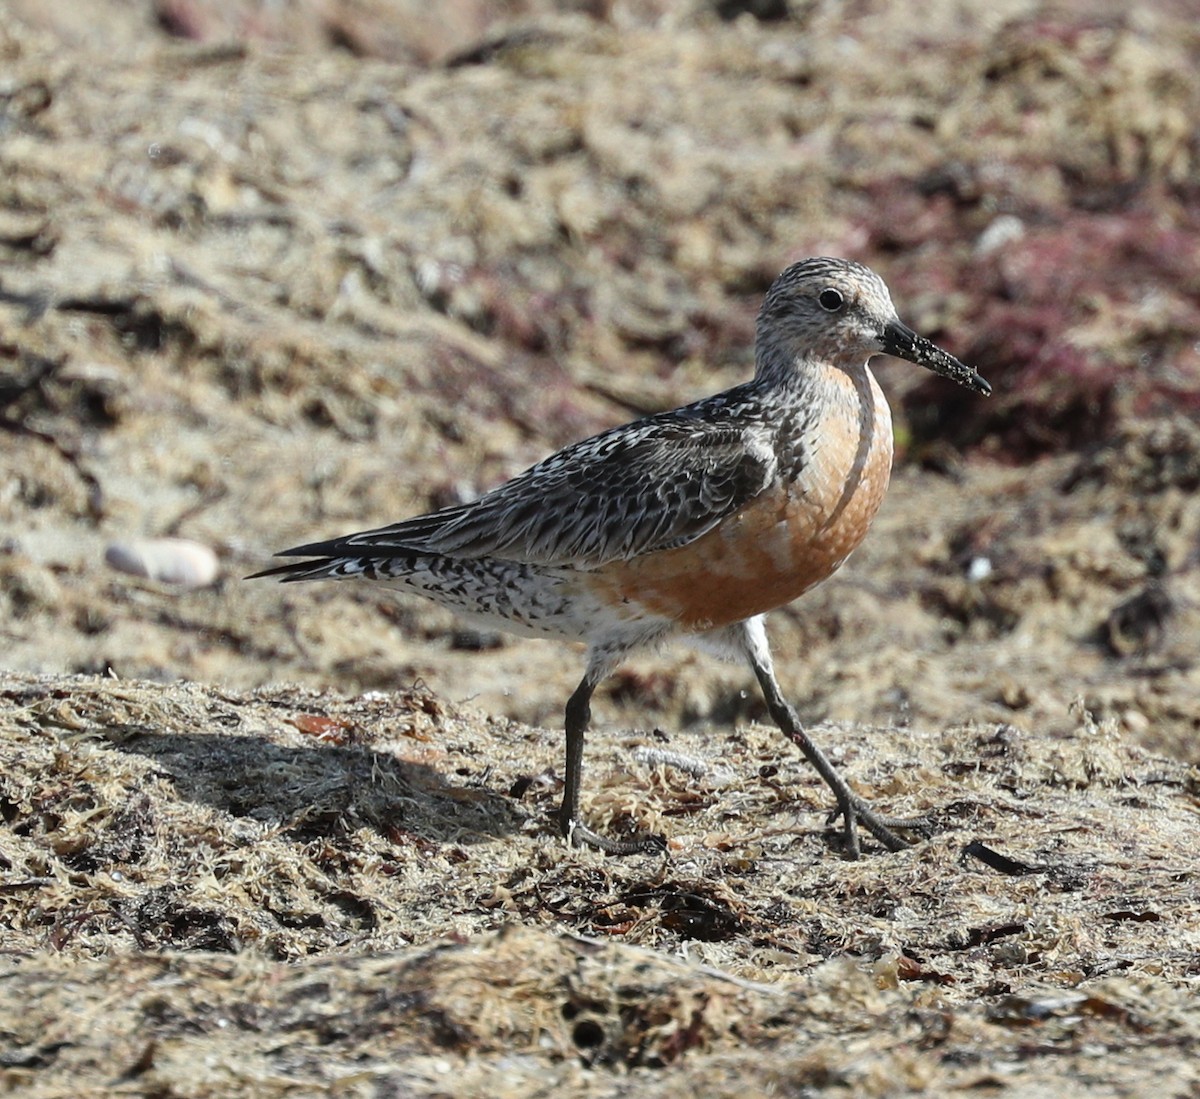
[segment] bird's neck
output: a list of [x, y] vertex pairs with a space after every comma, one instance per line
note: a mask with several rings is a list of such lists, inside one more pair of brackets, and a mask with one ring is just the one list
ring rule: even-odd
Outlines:
[[754, 386], [762, 392], [773, 392], [776, 397], [791, 401], [823, 401], [848, 392], [867, 392], [872, 388], [873, 378], [866, 360], [834, 360], [802, 354], [788, 354], [773, 348], [757, 357]]

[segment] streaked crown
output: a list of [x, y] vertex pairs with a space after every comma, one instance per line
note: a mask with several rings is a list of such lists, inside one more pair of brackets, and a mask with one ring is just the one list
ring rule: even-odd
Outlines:
[[791, 265], [778, 276], [767, 293], [758, 317], [756, 353], [757, 374], [792, 369], [799, 365], [795, 360], [823, 360], [847, 370], [862, 366], [870, 356], [882, 351], [882, 332], [898, 318], [887, 287], [879, 276], [861, 263], [837, 258], [822, 257], [806, 259]]

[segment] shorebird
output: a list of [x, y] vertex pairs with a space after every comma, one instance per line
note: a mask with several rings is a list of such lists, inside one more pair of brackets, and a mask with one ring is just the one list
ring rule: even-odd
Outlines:
[[861, 263], [815, 257], [788, 266], [770, 286], [757, 319], [754, 378], [691, 404], [620, 426], [564, 448], [476, 500], [366, 531], [295, 547], [276, 555], [313, 558], [255, 573], [291, 581], [361, 578], [422, 595], [477, 621], [522, 634], [585, 642], [588, 650], [586, 672], [565, 706], [565, 787], [557, 821], [568, 841], [617, 854], [663, 849], [662, 836], [611, 839], [588, 828], [579, 817], [582, 758], [593, 690], [633, 651], [677, 635], [698, 637], [703, 645], [746, 658], [761, 687], [770, 716], [830, 786], [836, 803], [827, 823], [842, 819], [842, 846], [847, 857], [858, 858], [860, 825], [891, 851], [908, 846], [901, 833], [922, 833], [927, 821], [884, 817], [853, 791], [808, 734], [778, 685], [762, 617], [832, 575], [862, 541], [887, 489], [894, 450], [890, 409], [868, 363], [876, 352], [904, 358], [987, 396], [991, 387], [974, 370], [900, 322], [884, 281]]

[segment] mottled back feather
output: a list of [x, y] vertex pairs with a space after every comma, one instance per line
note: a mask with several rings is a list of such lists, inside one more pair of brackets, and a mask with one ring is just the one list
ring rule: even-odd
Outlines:
[[752, 382], [694, 404], [613, 429], [565, 448], [476, 500], [380, 528], [284, 551], [283, 556], [352, 556], [384, 559], [429, 554], [468, 558], [495, 557], [523, 563], [596, 568], [608, 562], [686, 544], [750, 502], [770, 484], [777, 470], [776, 431], [756, 402]]

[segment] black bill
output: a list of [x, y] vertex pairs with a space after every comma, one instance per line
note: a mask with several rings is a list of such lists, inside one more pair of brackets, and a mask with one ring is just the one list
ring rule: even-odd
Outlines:
[[893, 321], [886, 326], [882, 334], [882, 349], [885, 353], [927, 368], [983, 395], [990, 395], [992, 390], [990, 384], [974, 370], [927, 339], [917, 334], [901, 322]]

